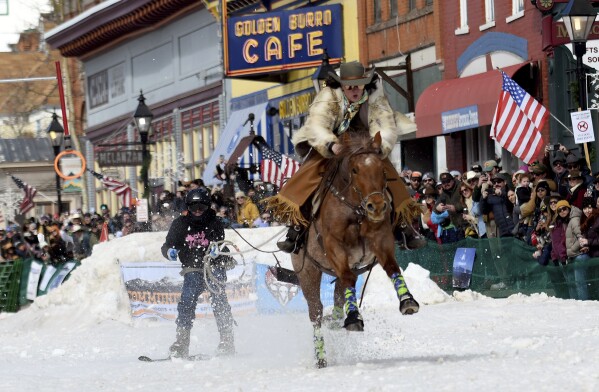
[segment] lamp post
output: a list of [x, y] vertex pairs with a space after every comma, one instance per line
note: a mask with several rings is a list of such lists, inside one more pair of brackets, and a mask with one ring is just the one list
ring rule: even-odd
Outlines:
[[329, 64], [330, 57], [325, 47], [321, 64], [316, 70], [312, 77], [313, 84], [315, 89], [318, 94], [324, 85], [324, 83], [329, 77], [329, 72], [335, 72], [334, 67]]
[[574, 48], [574, 53], [576, 56], [576, 70], [579, 92], [579, 107], [583, 110], [587, 109], [587, 99], [586, 77], [583, 65], [583, 56], [586, 52], [586, 43], [593, 24], [597, 15], [595, 10], [587, 0], [570, 0], [566, 6], [562, 14], [563, 20], [569, 36]]
[[[147, 148], [148, 138], [150, 134], [153, 116], [153, 114], [145, 103], [145, 98], [142, 91], [140, 89], [140, 94], [138, 98], [138, 105], [134, 114], [135, 121], [140, 137], [142, 145], [142, 158], [143, 156], [142, 177], [143, 185], [144, 189], [142, 197], [148, 199], [148, 212], [151, 213], [151, 204], [149, 188], [149, 179], [148, 174], [149, 170], [150, 158]], [[149, 229], [151, 226], [151, 218], [149, 215], [147, 224]]]
[[[63, 143], [64, 133], [64, 129], [60, 123], [59, 123], [57, 114], [53, 113], [51, 122], [47, 130], [48, 135], [51, 141], [54, 152], [55, 159], [59, 155]], [[55, 176], [57, 197], [58, 209], [58, 215], [60, 216], [62, 212], [61, 187], [60, 178], [56, 171]]]

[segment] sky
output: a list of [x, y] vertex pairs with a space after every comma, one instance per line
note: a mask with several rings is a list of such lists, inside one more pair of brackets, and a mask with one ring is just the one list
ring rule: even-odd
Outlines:
[[[126, 262], [164, 261], [159, 251], [166, 232], [134, 234], [97, 245], [92, 253], [65, 283], [17, 313], [0, 313], [0, 391], [40, 391], [118, 391], [357, 391], [502, 391], [599, 391], [599, 305], [594, 301], [560, 300], [541, 293], [529, 296], [517, 294], [505, 299], [492, 299], [471, 291], [444, 293], [430, 278], [428, 272], [413, 261], [404, 272], [408, 286], [421, 305], [420, 313], [402, 317], [391, 283], [379, 267], [375, 268], [367, 286], [361, 310], [365, 325], [364, 332], [323, 330], [329, 365], [325, 370], [314, 368], [311, 325], [306, 313], [251, 314], [235, 316], [236, 355], [195, 362], [178, 360], [156, 363], [138, 362], [138, 356], [164, 357], [174, 339], [175, 325], [172, 321], [133, 320], [119, 265]], [[192, 332], [191, 353], [213, 353], [219, 340], [214, 319], [197, 320]], [[285, 228], [239, 229], [245, 240], [263, 250], [274, 250], [277, 239], [284, 235]], [[274, 263], [273, 256], [254, 251], [232, 231], [227, 230], [227, 238], [235, 243], [244, 254], [245, 262]], [[277, 257], [286, 265], [290, 258], [278, 253]]]
[[5, 52], [10, 51], [8, 44], [13, 44], [17, 42], [19, 37], [19, 33], [29, 28], [37, 26], [40, 12], [48, 12], [50, 8], [49, 4], [49, 0], [0, 0], [0, 52]]

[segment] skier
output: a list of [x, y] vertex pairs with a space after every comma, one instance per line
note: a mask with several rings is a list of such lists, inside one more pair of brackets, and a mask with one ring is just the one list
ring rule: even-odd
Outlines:
[[[179, 357], [184, 358], [189, 356], [190, 333], [195, 315], [197, 300], [200, 294], [208, 288], [204, 276], [204, 270], [203, 259], [211, 243], [225, 239], [224, 229], [214, 210], [210, 208], [211, 200], [209, 193], [204, 187], [188, 191], [185, 197], [185, 203], [189, 214], [181, 216], [174, 220], [167, 235], [166, 240], [161, 249], [163, 256], [172, 261], [180, 260], [182, 264], [182, 274], [184, 279], [180, 301], [178, 305], [176, 340], [169, 348], [171, 357]], [[212, 261], [212, 270], [218, 282], [208, 282], [209, 286], [219, 288], [217, 293], [210, 292], [210, 299], [220, 336], [220, 342], [217, 349], [218, 355], [230, 355], [234, 353], [233, 319], [224, 286], [227, 278], [222, 259], [229, 256], [221, 255]]]

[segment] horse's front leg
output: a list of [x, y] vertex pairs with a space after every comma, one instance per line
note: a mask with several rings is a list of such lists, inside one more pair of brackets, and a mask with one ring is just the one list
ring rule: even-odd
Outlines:
[[355, 287], [357, 278], [349, 268], [348, 256], [345, 250], [340, 243], [331, 241], [331, 246], [327, 256], [337, 275], [337, 279], [335, 293], [343, 293], [344, 300], [344, 309], [346, 317], [344, 323], [344, 327], [349, 331], [364, 331], [364, 326], [363, 319], [359, 312]]
[[390, 238], [385, 239], [385, 236], [380, 236], [372, 239], [374, 243], [374, 251], [380, 264], [391, 280], [400, 303], [399, 307], [400, 313], [409, 315], [419, 312], [419, 304], [410, 293], [395, 257], [395, 248], [392, 234], [390, 234]]

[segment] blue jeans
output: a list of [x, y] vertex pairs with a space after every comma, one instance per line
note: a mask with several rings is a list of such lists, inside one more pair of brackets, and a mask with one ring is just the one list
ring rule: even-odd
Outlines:
[[[185, 274], [181, 296], [178, 306], [178, 316], [176, 320], [177, 326], [186, 329], [192, 329], [197, 303], [198, 296], [207, 289], [203, 271], [193, 271]], [[216, 268], [214, 274], [219, 282], [210, 282], [210, 285], [213, 289], [222, 287], [221, 292], [217, 294], [210, 292], [210, 299], [219, 332], [224, 332], [231, 331], [233, 323], [231, 308], [229, 304], [224, 286], [220, 285], [227, 281], [226, 272], [223, 268]]]
[[587, 275], [588, 261], [591, 257], [587, 254], [582, 254], [577, 256], [572, 260], [574, 271], [573, 275], [574, 277], [576, 295], [576, 299], [581, 300], [589, 300], [588, 292]]

